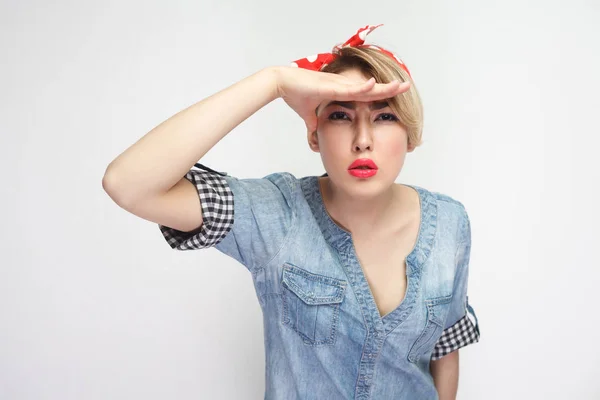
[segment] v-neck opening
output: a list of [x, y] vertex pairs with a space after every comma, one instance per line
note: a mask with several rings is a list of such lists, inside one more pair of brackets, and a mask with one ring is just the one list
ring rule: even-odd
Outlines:
[[[411, 281], [411, 275], [413, 275], [409, 272], [409, 268], [414, 268], [408, 261], [409, 257], [413, 256], [416, 251], [421, 240], [422, 230], [424, 218], [424, 209], [422, 200], [420, 192], [411, 185], [401, 184], [412, 189], [417, 193], [419, 204], [419, 222], [417, 236], [413, 247], [403, 260], [405, 267], [406, 285], [403, 298], [402, 299], [398, 306], [388, 313], [380, 317], [382, 321], [383, 321], [402, 307], [407, 300], [409, 292], [409, 288], [412, 282]], [[372, 291], [369, 285], [373, 299], [375, 301]]]
[[368, 289], [370, 307], [374, 307], [376, 313], [378, 318], [378, 324], [384, 326], [389, 325], [389, 331], [405, 319], [398, 315], [411, 310], [411, 302], [414, 301], [415, 292], [419, 285], [417, 280], [420, 279], [420, 274], [416, 274], [419, 270], [419, 265], [413, 265], [417, 260], [416, 253], [420, 248], [424, 237], [425, 211], [425, 203], [423, 198], [423, 194], [417, 187], [406, 184], [402, 184], [416, 191], [419, 201], [419, 227], [416, 240], [412, 249], [403, 261], [405, 265], [406, 287], [402, 301], [393, 310], [382, 316], [377, 305], [371, 286], [367, 280], [365, 272], [360, 263], [351, 233], [340, 226], [335, 222], [329, 213], [325, 205], [323, 195], [319, 181], [321, 177], [317, 176], [313, 179], [316, 185], [317, 198], [321, 211], [325, 217], [329, 228], [339, 231], [335, 233], [347, 236], [348, 243], [346, 247], [346, 251], [351, 250], [358, 266], [360, 270], [360, 278]]

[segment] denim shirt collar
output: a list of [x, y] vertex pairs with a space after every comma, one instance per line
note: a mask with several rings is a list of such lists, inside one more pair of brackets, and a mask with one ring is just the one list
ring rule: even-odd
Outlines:
[[[417, 191], [420, 200], [421, 210], [421, 214], [418, 238], [414, 247], [407, 257], [407, 266], [409, 275], [420, 271], [427, 260], [433, 249], [437, 227], [437, 203], [433, 195], [426, 190], [418, 186], [404, 184]], [[302, 189], [315, 218], [317, 223], [320, 227], [327, 242], [340, 253], [348, 253], [352, 251], [352, 238], [351, 233], [342, 228], [332, 220], [325, 207], [322, 196], [319, 184], [319, 176], [310, 176], [302, 179]]]

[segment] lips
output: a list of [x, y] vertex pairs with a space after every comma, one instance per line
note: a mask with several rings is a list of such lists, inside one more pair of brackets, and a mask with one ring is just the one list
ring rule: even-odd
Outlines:
[[360, 169], [377, 170], [378, 168], [376, 164], [375, 164], [373, 160], [366, 158], [362, 158], [364, 159], [358, 159], [353, 162], [348, 168], [350, 170], [356, 169]]

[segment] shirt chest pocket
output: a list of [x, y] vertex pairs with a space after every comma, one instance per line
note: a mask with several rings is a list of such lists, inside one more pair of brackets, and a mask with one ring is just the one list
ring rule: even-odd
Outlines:
[[438, 297], [426, 300], [426, 324], [419, 336], [410, 349], [408, 356], [408, 361], [415, 363], [423, 356], [431, 354], [438, 340], [443, 332], [444, 322], [449, 311], [452, 299], [452, 295]]
[[305, 344], [316, 346], [321, 345], [331, 345], [335, 343], [336, 335], [339, 322], [339, 309], [344, 298], [347, 282], [343, 280], [312, 273], [286, 262], [283, 266], [282, 281], [282, 298], [283, 306], [282, 323], [296, 332], [302, 339]]

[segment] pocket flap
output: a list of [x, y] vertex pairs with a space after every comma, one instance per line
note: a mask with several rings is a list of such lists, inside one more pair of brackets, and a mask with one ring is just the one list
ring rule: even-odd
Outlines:
[[307, 271], [287, 263], [283, 267], [283, 284], [303, 301], [307, 304], [312, 305], [333, 304], [342, 302], [344, 295], [347, 282], [339, 279], [316, 274]]
[[428, 312], [428, 319], [433, 322], [441, 326], [443, 326], [445, 318], [450, 307], [450, 304], [453, 296], [451, 293], [450, 295], [427, 299], [426, 301]]

